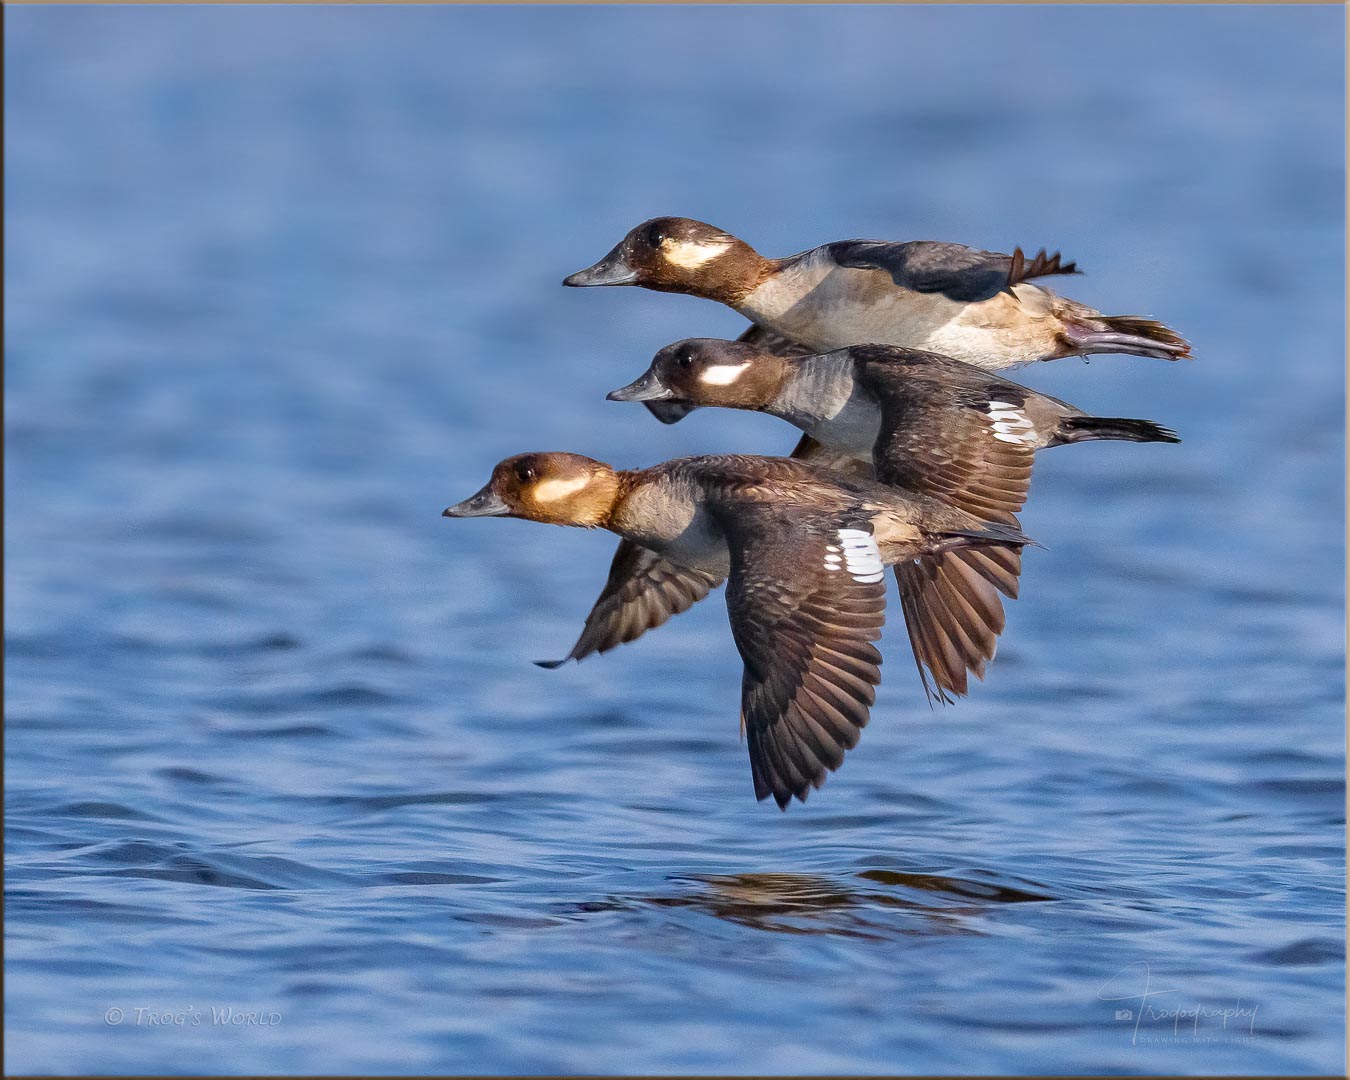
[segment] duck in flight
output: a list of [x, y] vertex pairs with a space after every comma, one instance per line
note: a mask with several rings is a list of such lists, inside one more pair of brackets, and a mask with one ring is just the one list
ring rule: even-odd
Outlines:
[[659, 217], [636, 226], [599, 262], [564, 279], [564, 286], [582, 287], [630, 285], [709, 298], [735, 309], [764, 330], [817, 353], [865, 343], [890, 344], [936, 352], [991, 370], [1077, 355], [1123, 353], [1169, 360], [1191, 356], [1188, 342], [1161, 323], [1140, 316], [1108, 316], [1034, 283], [1033, 279], [1078, 273], [1076, 264], [1044, 251], [1028, 259], [1019, 247], [1010, 256], [936, 241], [845, 240], [826, 244], [783, 259], [766, 258], [737, 237], [706, 223], [683, 217]]
[[653, 556], [703, 594], [724, 579], [733, 640], [744, 662], [740, 720], [748, 745], [755, 796], [761, 800], [772, 796], [780, 808], [818, 788], [857, 742], [875, 698], [881, 657], [873, 643], [880, 637], [885, 607], [884, 567], [921, 557], [959, 551], [1016, 551], [1029, 542], [1013, 525], [983, 519], [928, 495], [900, 490], [790, 459], [739, 455], [682, 458], [642, 470], [622, 471], [580, 455], [550, 452], [517, 455], [500, 462], [481, 491], [444, 511], [446, 517], [509, 516], [558, 525], [604, 528], [621, 536], [632, 550]]

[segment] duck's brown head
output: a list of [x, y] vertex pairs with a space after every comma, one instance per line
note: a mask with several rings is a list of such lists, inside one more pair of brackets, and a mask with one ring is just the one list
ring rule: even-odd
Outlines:
[[635, 285], [658, 291], [687, 293], [734, 305], [761, 283], [773, 265], [743, 241], [711, 225], [684, 217], [659, 217], [639, 224], [599, 262], [566, 278], [562, 284], [572, 287]]
[[443, 517], [507, 516], [554, 524], [591, 528], [603, 525], [608, 519], [618, 495], [619, 478], [609, 465], [580, 455], [562, 452], [533, 452], [507, 458], [496, 466], [487, 485], [471, 497], [444, 510]]
[[677, 403], [690, 407], [709, 406], [758, 410], [766, 408], [775, 401], [789, 376], [792, 362], [746, 343], [707, 338], [692, 338], [668, 345], [657, 353], [647, 371], [636, 381], [609, 394], [608, 400]]

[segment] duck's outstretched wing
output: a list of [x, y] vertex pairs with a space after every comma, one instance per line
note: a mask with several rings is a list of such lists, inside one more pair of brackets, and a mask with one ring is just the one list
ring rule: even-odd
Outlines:
[[883, 380], [868, 380], [868, 385], [881, 404], [882, 418], [873, 458], [879, 482], [929, 494], [981, 518], [1009, 523], [1026, 501], [1038, 439], [1025, 407], [1029, 393], [1007, 382], [982, 388], [929, 384], [919, 391]]
[[990, 547], [923, 556], [894, 566], [909, 638], [923, 686], [930, 701], [951, 703], [953, 695], [964, 696], [969, 690], [968, 672], [983, 680], [987, 665], [996, 655], [998, 638], [1007, 623], [1001, 597], [1016, 598], [1021, 564], [1018, 550]]
[[844, 268], [884, 270], [899, 287], [922, 293], [939, 293], [956, 302], [981, 302], [989, 299], [1021, 282], [1038, 277], [1078, 273], [1075, 262], [1063, 262], [1059, 253], [1048, 254], [1044, 248], [1029, 260], [1019, 246], [1009, 255], [971, 248], [964, 245], [933, 241], [890, 242], [870, 240], [849, 240], [826, 245], [836, 263]]
[[731, 557], [727, 602], [733, 636], [744, 663], [741, 722], [747, 739], [755, 794], [761, 800], [771, 795], [783, 810], [793, 797], [802, 800], [843, 762], [845, 752], [856, 744], [874, 701], [881, 657], [872, 642], [880, 637], [885, 605], [884, 568], [866, 514], [810, 524], [780, 509], [760, 506], [717, 514], [729, 541]]
[[593, 653], [602, 653], [636, 639], [648, 630], [661, 625], [705, 597], [722, 580], [716, 576], [677, 564], [652, 551], [625, 539], [618, 546], [605, 587], [587, 618], [581, 635], [567, 656], [557, 661], [535, 661], [541, 667], [556, 668], [570, 660], [580, 660]]
[[[931, 495], [983, 519], [1015, 526], [1029, 488], [1036, 442], [1025, 408], [1026, 398], [1014, 384], [1003, 384], [984, 390], [957, 386], [939, 395], [909, 394], [879, 385], [873, 388], [881, 399], [883, 419], [874, 457], [878, 481]], [[895, 566], [907, 627], [920, 675], [930, 700], [945, 702], [968, 692], [968, 672], [982, 679], [1006, 622], [1001, 597], [1017, 598], [1021, 553], [1011, 548], [984, 547], [923, 556]]]

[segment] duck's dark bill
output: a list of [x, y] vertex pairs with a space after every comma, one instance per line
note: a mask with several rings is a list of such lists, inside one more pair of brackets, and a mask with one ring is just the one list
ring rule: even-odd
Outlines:
[[668, 400], [674, 395], [650, 370], [632, 383], [610, 392], [607, 396], [607, 400], [623, 402], [647, 402]]
[[618, 286], [632, 284], [638, 280], [638, 272], [630, 267], [617, 248], [592, 266], [572, 274], [563, 280], [563, 285], [570, 287]]
[[464, 501], [446, 508], [443, 512], [444, 517], [460, 518], [493, 516], [502, 516], [509, 513], [509, 508], [502, 499], [487, 487]]

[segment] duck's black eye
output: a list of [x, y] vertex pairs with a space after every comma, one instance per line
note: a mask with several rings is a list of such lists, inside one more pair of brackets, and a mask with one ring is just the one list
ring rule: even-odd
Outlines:
[[646, 230], [646, 242], [653, 247], [660, 247], [666, 238], [663, 229], [660, 225], [653, 224]]
[[514, 471], [517, 479], [524, 483], [533, 480], [536, 474], [535, 470], [532, 465], [523, 462], [517, 464]]
[[692, 349], [681, 349], [677, 356], [677, 362], [680, 368], [687, 369], [693, 366], [694, 358]]

